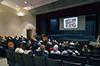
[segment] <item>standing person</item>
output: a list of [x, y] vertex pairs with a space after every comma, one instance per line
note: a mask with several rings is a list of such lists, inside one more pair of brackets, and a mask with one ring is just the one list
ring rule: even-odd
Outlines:
[[10, 66], [15, 66], [15, 61], [14, 50], [15, 52], [14, 47], [14, 43], [10, 41], [8, 43], [8, 49], [6, 51], [7, 57], [7, 61], [9, 65]]

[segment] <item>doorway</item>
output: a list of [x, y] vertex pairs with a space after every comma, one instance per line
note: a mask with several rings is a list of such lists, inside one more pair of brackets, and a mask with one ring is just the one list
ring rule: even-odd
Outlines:
[[32, 29], [28, 29], [26, 30], [27, 34], [27, 38], [30, 39], [32, 36]]

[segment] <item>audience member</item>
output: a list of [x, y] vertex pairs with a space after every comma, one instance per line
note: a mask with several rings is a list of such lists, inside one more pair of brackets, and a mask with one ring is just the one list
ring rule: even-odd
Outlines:
[[82, 49], [83, 52], [90, 52], [91, 50], [87, 47], [89, 46], [85, 44]]
[[19, 45], [15, 50], [16, 53], [24, 53], [23, 46], [24, 45], [20, 44]]
[[32, 54], [33, 54], [31, 49], [30, 46], [26, 45], [25, 46], [24, 54], [27, 54], [32, 56]]
[[[7, 62], [8, 62], [9, 66], [15, 66], [15, 56], [14, 56], [14, 51], [16, 50], [14, 49], [14, 43], [10, 41], [8, 42], [8, 49], [6, 51], [7, 52]], [[10, 58], [10, 57], [12, 57]], [[11, 59], [11, 58], [13, 58]]]
[[74, 41], [72, 41], [68, 44], [72, 45], [75, 45]]
[[49, 53], [54, 54], [61, 54], [61, 52], [57, 49], [59, 49], [58, 45], [54, 45], [53, 50]]
[[47, 56], [48, 55], [48, 51], [45, 49], [45, 45], [41, 44], [39, 48], [38, 46], [38, 50], [37, 48], [36, 52], [37, 50], [36, 55], [44, 56]]
[[73, 56], [80, 55], [80, 54], [77, 50], [76, 51], [74, 47], [68, 47], [70, 48], [65, 48], [65, 49], [62, 53], [62, 55]]

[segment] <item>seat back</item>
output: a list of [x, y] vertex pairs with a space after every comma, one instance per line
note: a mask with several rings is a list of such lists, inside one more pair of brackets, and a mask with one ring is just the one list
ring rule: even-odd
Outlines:
[[15, 66], [24, 66], [24, 64], [23, 55], [20, 53], [15, 53], [15, 62], [16, 62]]
[[78, 63], [86, 64], [87, 62], [87, 57], [77, 56], [73, 56], [72, 59], [73, 62]]
[[63, 60], [66, 61], [77, 63], [79, 63], [86, 64], [87, 62], [87, 58], [86, 57], [78, 56], [63, 56]]
[[47, 66], [62, 66], [61, 61], [61, 60], [56, 59], [52, 59], [48, 58], [47, 61]]
[[49, 57], [49, 58], [56, 59], [62, 59], [62, 55], [58, 54], [51, 54], [50, 52]]
[[100, 59], [94, 58], [90, 58], [89, 61], [89, 65], [96, 66], [100, 66]]
[[82, 66], [82, 64], [81, 63], [77, 63], [65, 61], [63, 61], [63, 66]]
[[6, 52], [7, 60], [8, 64], [13, 65], [15, 65], [15, 59], [14, 52], [12, 51], [6, 50]]
[[46, 58], [42, 56], [34, 56], [33, 59], [34, 61], [34, 65], [37, 66], [46, 66]]
[[34, 65], [33, 61], [32, 56], [24, 54], [23, 53], [23, 58], [25, 66], [34, 66]]

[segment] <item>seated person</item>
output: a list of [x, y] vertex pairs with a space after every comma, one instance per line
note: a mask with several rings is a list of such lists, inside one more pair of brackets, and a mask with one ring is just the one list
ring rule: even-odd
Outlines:
[[[9, 65], [10, 66], [15, 66], [15, 59], [14, 50], [15, 52], [14, 47], [14, 43], [10, 41], [8, 43], [8, 49], [6, 50], [7, 54], [6, 52], [7, 56], [7, 61]], [[10, 59], [10, 57], [11, 57], [11, 58]]]
[[27, 54], [32, 55], [32, 50], [29, 48], [31, 47], [26, 45], [25, 47], [24, 54]]
[[68, 44], [73, 45], [74, 45], [76, 44], [72, 41]]
[[36, 55], [45, 56], [49, 55], [48, 54], [48, 52], [45, 48], [45, 45], [41, 44], [39, 48], [38, 46], [38, 49], [36, 51]]
[[68, 47], [70, 48], [65, 48], [65, 49], [62, 53], [62, 55], [73, 56], [80, 55], [80, 53], [72, 47]]
[[49, 53], [54, 54], [61, 54], [61, 52], [57, 49], [59, 48], [58, 45], [54, 45], [53, 50]]
[[23, 46], [22, 44], [19, 44], [17, 48], [15, 50], [16, 53], [24, 53]]
[[42, 39], [40, 40], [38, 44], [42, 44], [47, 45], [48, 41], [48, 36], [46, 35], [42, 35]]
[[83, 52], [90, 52], [91, 51], [86, 44], [85, 44], [82, 49]]

